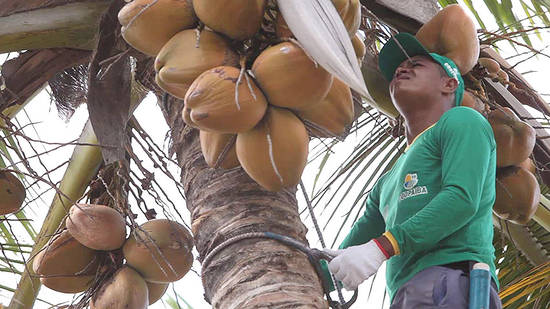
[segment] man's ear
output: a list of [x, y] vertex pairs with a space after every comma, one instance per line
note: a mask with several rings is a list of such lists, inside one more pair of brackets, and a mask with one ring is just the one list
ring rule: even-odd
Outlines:
[[458, 87], [458, 83], [459, 83], [457, 79], [450, 77], [446, 77], [443, 84], [442, 91], [447, 94], [451, 94], [455, 92]]

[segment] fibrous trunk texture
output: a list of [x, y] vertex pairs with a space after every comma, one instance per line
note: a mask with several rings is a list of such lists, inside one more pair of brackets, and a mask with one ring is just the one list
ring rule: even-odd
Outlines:
[[[198, 130], [185, 127], [180, 115], [181, 105], [175, 102], [169, 105], [170, 113], [168, 117], [172, 132], [172, 138], [178, 161], [182, 167], [182, 176], [181, 181], [185, 188], [187, 199], [187, 206], [192, 215], [192, 226], [195, 242], [201, 261], [221, 243], [235, 236], [250, 232], [262, 232], [267, 231], [286, 235], [305, 243], [306, 229], [299, 217], [295, 190], [288, 190], [275, 193], [264, 190], [247, 175], [240, 167], [231, 170], [213, 169], [208, 167], [201, 153]], [[213, 308], [327, 308], [320, 282], [313, 268], [305, 255], [274, 240], [262, 239], [246, 239], [226, 247], [213, 257], [210, 263], [202, 268], [202, 277], [206, 298], [210, 300]]]

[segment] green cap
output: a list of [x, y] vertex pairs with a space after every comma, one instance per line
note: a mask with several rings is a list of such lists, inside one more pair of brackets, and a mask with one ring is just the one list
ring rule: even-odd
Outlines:
[[[456, 64], [450, 59], [444, 56], [435, 53], [431, 53], [412, 35], [408, 33], [400, 33], [389, 39], [380, 52], [379, 57], [379, 67], [383, 75], [388, 81], [392, 80], [396, 70], [399, 65], [408, 58], [406, 54], [410, 57], [421, 55], [430, 56], [433, 60], [441, 65], [449, 77], [455, 78], [458, 82], [458, 86], [455, 92], [455, 105], [460, 107], [464, 93], [464, 81]], [[396, 41], [400, 43], [398, 45]]]

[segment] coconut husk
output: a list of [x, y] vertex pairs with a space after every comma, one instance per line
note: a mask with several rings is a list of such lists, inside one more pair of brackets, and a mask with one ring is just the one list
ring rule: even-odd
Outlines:
[[540, 189], [537, 181], [534, 175], [525, 168], [514, 166], [499, 169], [497, 173], [496, 190], [496, 199], [493, 209], [497, 216], [503, 219], [510, 221], [514, 223], [523, 225], [527, 224], [535, 213], [540, 200]]
[[91, 249], [108, 251], [117, 249], [123, 246], [126, 236], [126, 227], [124, 218], [120, 213], [111, 207], [100, 205], [79, 204], [71, 207], [69, 211], [69, 215], [66, 220], [66, 227], [70, 234], [83, 245]]
[[237, 158], [235, 146], [236, 136], [235, 134], [224, 134], [213, 132], [209, 132], [200, 130], [200, 139], [201, 149], [206, 162], [209, 166], [215, 168], [220, 167], [226, 169], [234, 168], [240, 165], [240, 164]]
[[522, 122], [510, 108], [499, 108], [489, 112], [488, 119], [493, 130], [497, 147], [497, 167], [503, 167], [517, 165], [526, 160], [532, 152], [536, 141], [536, 132], [530, 125], [523, 121]]
[[453, 60], [463, 75], [470, 71], [478, 61], [480, 47], [476, 27], [473, 21], [462, 7], [457, 4], [447, 6], [442, 10], [428, 22], [422, 26], [416, 34], [416, 38], [431, 52], [434, 52], [447, 57]]
[[[220, 66], [237, 66], [239, 62], [239, 57], [229, 46], [229, 42], [225, 39], [212, 31], [206, 29], [201, 31], [199, 36], [197, 30], [185, 30], [180, 32], [175, 35], [163, 46], [155, 60], [155, 70], [157, 74], [156, 80], [160, 80], [163, 84], [172, 87], [177, 87], [183, 90], [187, 85], [191, 85], [198, 76], [207, 70]], [[183, 91], [171, 92], [171, 89], [168, 87], [163, 89], [178, 98], [184, 99]]]
[[231, 38], [237, 40], [244, 40], [250, 38], [256, 34], [260, 29], [266, 6], [267, 0], [252, 0], [230, 1], [208, 0], [193, 0], [193, 6], [196, 13], [199, 18], [206, 26]]
[[374, 102], [368, 101], [369, 103], [373, 104], [375, 108], [389, 117], [395, 119], [400, 115], [393, 103], [389, 91], [389, 83], [383, 76], [378, 67], [378, 57], [368, 52], [365, 55], [361, 68], [362, 73], [368, 90]]
[[270, 103], [277, 106], [289, 108], [305, 108], [320, 103], [327, 95], [333, 81], [333, 76], [320, 66], [316, 65], [300, 47], [293, 43], [289, 42], [285, 42], [268, 48], [261, 53], [253, 63], [252, 70], [255, 78]]
[[330, 137], [342, 135], [345, 131], [346, 127], [352, 123], [354, 119], [354, 107], [351, 89], [339, 79], [335, 78], [332, 86], [327, 96], [321, 103], [310, 108], [298, 111], [297, 114], [301, 119], [313, 124], [309, 129], [312, 136], [319, 137]]
[[16, 212], [20, 209], [25, 199], [26, 195], [25, 188], [21, 181], [20, 181], [18, 177], [9, 172], [0, 170], [0, 215], [5, 215]]
[[133, 269], [127, 266], [123, 266], [106, 282], [102, 285], [98, 292], [95, 293], [90, 303], [90, 309], [125, 309], [129, 308], [136, 309], [143, 309], [147, 308], [149, 303], [148, 296], [148, 287], [144, 279]]
[[136, 49], [150, 56], [156, 56], [163, 46], [177, 33], [182, 30], [191, 28], [196, 24], [197, 20], [192, 5], [192, 0], [135, 0], [123, 6], [118, 15], [119, 22], [122, 26], [122, 35], [126, 42]]
[[52, 242], [36, 255], [33, 261], [33, 269], [36, 274], [41, 276], [40, 281], [47, 287], [53, 290], [64, 293], [77, 293], [86, 290], [91, 284], [97, 271], [99, 264], [99, 260], [96, 251], [86, 247], [80, 243], [65, 230], [60, 234], [56, 236]]
[[156, 283], [174, 282], [182, 278], [189, 270], [193, 261], [193, 257], [191, 251], [193, 247], [193, 241], [191, 235], [184, 226], [174, 221], [163, 219], [154, 219], [143, 224], [138, 228], [134, 229], [131, 235], [123, 246], [123, 253], [128, 265], [134, 268], [142, 275], [145, 280]]
[[148, 290], [148, 295], [149, 305], [151, 305], [159, 300], [160, 300], [167, 290], [169, 285], [169, 283], [158, 283], [146, 282]]
[[299, 182], [307, 161], [309, 137], [303, 124], [293, 113], [288, 110], [275, 107], [269, 107], [265, 117], [253, 130], [238, 134], [236, 144], [237, 157], [242, 166], [249, 176], [266, 189], [272, 191], [278, 191], [286, 187], [296, 186]]
[[267, 106], [267, 100], [251, 78], [250, 79], [245, 71], [241, 77], [241, 71], [235, 67], [221, 66], [207, 71], [201, 74], [192, 84], [185, 97], [185, 107], [189, 109], [191, 121], [202, 130], [212, 131], [220, 133], [236, 133], [246, 131], [251, 129], [261, 120], [265, 113]]

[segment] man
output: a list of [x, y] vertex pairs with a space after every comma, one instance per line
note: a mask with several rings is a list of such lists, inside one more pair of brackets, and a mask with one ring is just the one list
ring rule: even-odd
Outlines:
[[390, 82], [390, 92], [394, 104], [404, 119], [408, 146], [391, 170], [382, 176], [372, 189], [367, 199], [364, 214], [355, 224], [337, 251], [329, 250], [335, 257], [327, 266], [346, 289], [352, 290], [376, 272], [383, 262], [387, 261], [386, 282], [391, 301], [391, 309], [430, 308], [468, 308], [469, 267], [476, 261], [489, 264], [492, 280], [490, 308], [501, 308], [494, 263], [492, 208], [495, 198], [496, 147], [492, 130], [487, 120], [479, 113], [466, 107], [460, 107], [464, 90], [464, 82], [453, 60], [429, 52], [410, 34], [402, 33], [389, 40], [380, 53], [379, 64], [381, 71]]

